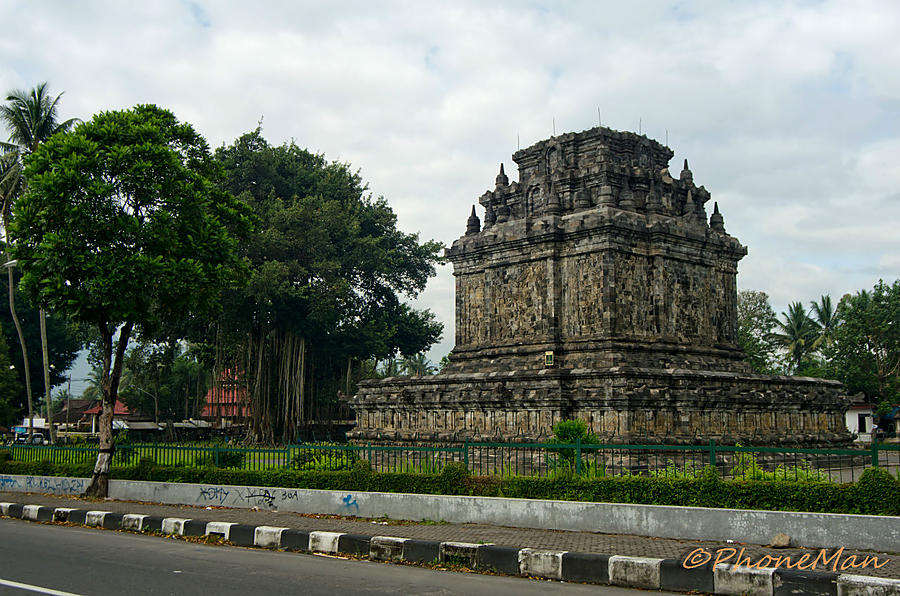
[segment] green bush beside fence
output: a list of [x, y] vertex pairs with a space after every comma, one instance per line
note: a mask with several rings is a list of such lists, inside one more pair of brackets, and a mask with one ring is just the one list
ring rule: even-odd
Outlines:
[[[591, 478], [576, 476], [552, 478], [526, 477], [471, 476], [462, 464], [447, 464], [437, 474], [395, 473], [373, 472], [366, 460], [356, 461], [351, 470], [293, 470], [289, 469], [247, 470], [207, 467], [185, 467], [159, 466], [149, 459], [143, 459], [137, 466], [112, 467], [111, 477], [115, 479], [336, 490], [416, 493], [423, 494], [456, 494], [524, 498], [726, 508], [890, 515], [900, 515], [900, 481], [885, 470], [874, 468], [867, 469], [856, 483], [848, 484], [810, 480], [723, 480], [715, 468], [709, 466], [693, 477], [616, 476]], [[0, 460], [0, 473], [30, 475], [89, 477], [93, 468], [91, 464], [55, 464], [48, 462], [20, 462]]]

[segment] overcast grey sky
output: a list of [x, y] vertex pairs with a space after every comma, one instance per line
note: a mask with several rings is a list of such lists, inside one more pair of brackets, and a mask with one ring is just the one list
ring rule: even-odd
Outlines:
[[[674, 149], [676, 171], [687, 156], [696, 182], [705, 186], [719, 203], [728, 231], [750, 248], [739, 269], [739, 288], [765, 290], [780, 313], [792, 299], [807, 302], [826, 292], [835, 297], [900, 275], [900, 1], [800, 2], [405, 2], [248, 2], [161, 0], [150, 2], [50, 2], [6, 0], [3, 4], [4, 34], [0, 39], [0, 91], [31, 87], [46, 79], [54, 92], [65, 91], [60, 116], [86, 118], [98, 111], [154, 102], [194, 125], [214, 146], [229, 143], [264, 119], [264, 135], [275, 144], [294, 139], [299, 145], [358, 167], [373, 193], [387, 197], [404, 229], [449, 244], [464, 232], [466, 216], [479, 195], [492, 186], [500, 161], [515, 180], [510, 153], [551, 135], [554, 117], [557, 132], [579, 131], [596, 125], [599, 106], [604, 126], [644, 132]], [[436, 361], [453, 346], [453, 277], [445, 265], [416, 303], [432, 309], [445, 324], [444, 340], [429, 354]]]

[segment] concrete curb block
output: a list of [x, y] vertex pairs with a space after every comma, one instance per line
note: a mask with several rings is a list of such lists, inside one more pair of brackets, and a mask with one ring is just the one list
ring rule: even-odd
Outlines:
[[736, 568], [732, 565], [722, 564], [716, 567], [714, 571], [715, 593], [720, 594], [738, 596], [744, 595], [751, 596], [774, 596], [774, 584], [773, 580], [774, 568], [761, 569], [747, 568]]
[[312, 531], [309, 535], [309, 551], [329, 553], [334, 554], [338, 552], [338, 548], [339, 540], [343, 533], [323, 531]]
[[621, 556], [616, 555], [609, 558], [608, 565], [609, 584], [614, 585], [652, 589], [660, 589], [661, 565], [663, 559], [641, 557]]
[[140, 514], [125, 514], [122, 519], [121, 525], [121, 529], [139, 532], [142, 532], [144, 528], [144, 519], [148, 516]]
[[205, 530], [205, 534], [210, 536], [217, 535], [221, 536], [224, 540], [230, 540], [230, 533], [232, 526], [237, 525], [235, 522], [207, 522]]
[[773, 579], [774, 596], [803, 596], [812, 595], [819, 596], [823, 595], [834, 596], [838, 595], [837, 580], [840, 574], [832, 572], [809, 571], [785, 569], [776, 569]]
[[67, 522], [69, 518], [70, 513], [77, 510], [71, 508], [55, 508], [53, 512], [53, 521], [58, 522]]
[[562, 579], [562, 559], [567, 551], [554, 551], [525, 548], [519, 550], [518, 556], [519, 566], [519, 573], [524, 575], [556, 579]]
[[837, 579], [837, 592], [838, 596], [900, 596], [900, 580], [847, 574], [841, 574]]
[[209, 522], [192, 519], [49, 507], [2, 502], [0, 506], [0, 515], [32, 521], [55, 521], [108, 529], [190, 536], [219, 536], [236, 545], [275, 549], [369, 556], [371, 560], [399, 560], [423, 563], [439, 562], [463, 564], [472, 568], [489, 569], [508, 574], [639, 588], [711, 593], [733, 596], [900, 596], [900, 580], [829, 572], [769, 568], [759, 569], [720, 564], [713, 570], [710, 563], [690, 569], [684, 567], [681, 560], [544, 550], [447, 541], [443, 542], [387, 536], [372, 536], [328, 531], [307, 531], [280, 527], [244, 525], [232, 522]]
[[103, 511], [87, 511], [85, 514], [85, 518], [82, 525], [92, 526], [103, 527], [104, 523], [104, 519], [106, 515], [113, 512]]
[[259, 547], [268, 548], [280, 548], [282, 532], [288, 529], [287, 528], [266, 526], [256, 526], [254, 533], [254, 545]]
[[404, 545], [407, 539], [387, 536], [373, 536], [370, 541], [370, 551], [369, 555], [371, 559], [384, 561], [395, 560], [403, 560], [403, 553]]

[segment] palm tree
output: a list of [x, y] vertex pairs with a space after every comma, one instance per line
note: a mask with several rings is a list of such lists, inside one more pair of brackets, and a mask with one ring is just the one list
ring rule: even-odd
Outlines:
[[416, 376], [429, 375], [435, 373], [435, 367], [425, 355], [422, 351], [412, 356], [403, 358], [402, 365], [405, 373], [410, 376]]
[[[12, 90], [6, 98], [7, 104], [0, 107], [0, 118], [10, 132], [8, 142], [0, 142], [0, 216], [7, 240], [6, 251], [10, 311], [17, 330], [23, 357], [29, 418], [29, 434], [33, 428], [33, 406], [29, 363], [21, 325], [15, 309], [14, 292], [13, 263], [9, 256], [8, 236], [9, 224], [13, 204], [24, 190], [23, 161], [25, 156], [31, 153], [44, 141], [57, 132], [66, 132], [78, 123], [79, 119], [70, 119], [60, 123], [57, 118], [57, 105], [63, 93], [51, 98], [45, 81], [29, 92], [22, 90]], [[49, 419], [50, 415], [49, 374], [45, 320], [45, 312], [40, 309], [40, 320], [45, 388]], [[51, 440], [53, 432], [51, 423]]]
[[833, 344], [833, 333], [835, 328], [839, 323], [839, 319], [836, 310], [833, 305], [830, 295], [822, 295], [818, 303], [814, 302], [810, 302], [811, 312], [819, 326], [819, 334], [815, 341], [814, 347], [818, 348], [823, 342], [827, 347]]
[[789, 305], [788, 313], [781, 312], [784, 321], [776, 321], [780, 332], [773, 335], [787, 351], [789, 360], [795, 371], [800, 368], [806, 355], [813, 350], [815, 341], [819, 334], [819, 325], [811, 319], [800, 302], [795, 302]]
[[398, 376], [401, 374], [401, 365], [399, 361], [392, 357], [382, 363], [379, 368], [379, 376], [383, 378]]

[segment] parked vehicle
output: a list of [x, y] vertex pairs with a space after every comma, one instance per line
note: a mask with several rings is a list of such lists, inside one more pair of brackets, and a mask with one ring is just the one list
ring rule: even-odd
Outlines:
[[42, 434], [44, 433], [36, 432], [30, 437], [26, 434], [17, 434], [15, 440], [15, 444], [48, 445], [50, 441]]

